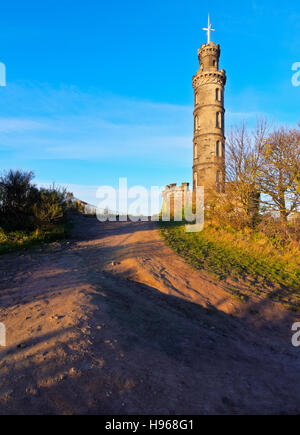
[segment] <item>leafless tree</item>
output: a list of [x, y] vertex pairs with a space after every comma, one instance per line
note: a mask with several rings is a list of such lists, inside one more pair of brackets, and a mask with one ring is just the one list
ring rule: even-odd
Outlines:
[[299, 211], [300, 203], [300, 130], [283, 127], [275, 129], [265, 143], [263, 149], [262, 157], [259, 166], [258, 181], [260, 189], [263, 194], [263, 202], [269, 206], [270, 208], [279, 212], [282, 221], [286, 221], [291, 213]]
[[239, 127], [233, 127], [227, 141], [226, 171], [227, 183], [226, 191], [229, 198], [231, 198], [241, 210], [245, 217], [252, 220], [258, 212], [260, 193], [260, 186], [258, 182], [264, 147], [270, 130], [270, 124], [264, 119], [258, 120], [254, 129], [249, 132], [245, 121]]

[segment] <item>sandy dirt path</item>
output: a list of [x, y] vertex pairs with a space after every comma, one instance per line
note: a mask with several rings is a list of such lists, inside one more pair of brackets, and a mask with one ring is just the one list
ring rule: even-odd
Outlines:
[[222, 284], [191, 268], [168, 248], [161, 239], [155, 223], [98, 223], [95, 219], [80, 217], [76, 219], [73, 238], [68, 242], [59, 243], [23, 253], [0, 256], [0, 319], [7, 327], [7, 348], [0, 348], [0, 414], [35, 414], [218, 414], [245, 413], [300, 413], [300, 349], [291, 346], [291, 324], [300, 318], [265, 299], [256, 297], [243, 304], [225, 292]]

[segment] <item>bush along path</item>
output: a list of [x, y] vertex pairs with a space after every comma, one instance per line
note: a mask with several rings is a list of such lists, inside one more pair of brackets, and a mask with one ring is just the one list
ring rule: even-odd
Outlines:
[[49, 242], [63, 239], [69, 235], [71, 226], [71, 222], [70, 215], [78, 210], [72, 194], [66, 192], [66, 190], [54, 186], [38, 189], [32, 182], [34, 177], [32, 172], [10, 171], [0, 177], [0, 254], [30, 247], [42, 242]]

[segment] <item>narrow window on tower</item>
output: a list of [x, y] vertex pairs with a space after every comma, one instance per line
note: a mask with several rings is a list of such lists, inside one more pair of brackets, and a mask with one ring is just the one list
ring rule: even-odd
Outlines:
[[219, 141], [217, 141], [216, 144], [216, 155], [218, 158], [219, 154]]
[[217, 87], [216, 92], [216, 101], [219, 101], [219, 90]]
[[220, 171], [217, 171], [216, 178], [217, 186], [217, 190], [220, 194], [221, 189], [220, 182]]
[[213, 60], [213, 67], [217, 66], [216, 65], [216, 60]]
[[222, 156], [225, 157], [225, 143], [222, 143]]
[[196, 188], [198, 184], [197, 176], [197, 173], [195, 173], [194, 176], [194, 182]]
[[221, 118], [221, 127], [224, 132], [224, 114], [222, 111]]
[[216, 112], [216, 127], [219, 128], [219, 116], [220, 116], [219, 112]]

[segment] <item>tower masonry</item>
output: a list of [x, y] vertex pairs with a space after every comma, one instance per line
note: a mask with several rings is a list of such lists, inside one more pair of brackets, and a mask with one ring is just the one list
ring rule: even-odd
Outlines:
[[210, 36], [211, 26], [209, 23], [208, 32], [208, 43], [202, 45], [198, 51], [198, 55], [200, 67], [193, 79], [194, 97], [194, 135], [193, 144], [194, 148], [193, 155], [193, 190], [195, 191], [196, 186], [204, 186], [206, 192], [212, 191], [223, 192], [225, 180], [224, 174], [225, 166], [225, 127], [224, 90], [226, 82], [226, 74], [223, 69], [219, 70], [220, 46], [210, 41]]
[[212, 27], [210, 21], [210, 17], [208, 17], [208, 27], [202, 30], [207, 31], [207, 44], [204, 43], [198, 51], [198, 55], [200, 67], [193, 79], [194, 97], [194, 128], [193, 151], [193, 193], [189, 188], [189, 183], [182, 183], [181, 187], [173, 183], [167, 186], [163, 193], [163, 210], [173, 212], [176, 204], [181, 211], [181, 205], [185, 203], [185, 198], [190, 198], [192, 203], [196, 205], [195, 198], [196, 187], [204, 187], [205, 196], [206, 200], [210, 195], [210, 192], [214, 192], [223, 193], [225, 188], [225, 124], [224, 91], [226, 83], [226, 74], [224, 69], [219, 70], [220, 46], [211, 41], [211, 32], [215, 31]]

